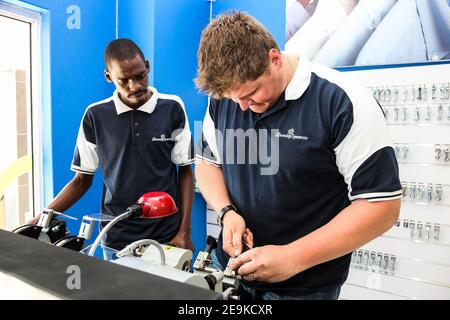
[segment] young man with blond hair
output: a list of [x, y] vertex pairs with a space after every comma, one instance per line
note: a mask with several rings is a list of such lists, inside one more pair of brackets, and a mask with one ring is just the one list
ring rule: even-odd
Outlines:
[[[223, 268], [231, 257], [237, 257], [232, 266], [243, 278], [241, 292], [242, 298], [261, 299], [338, 299], [341, 287], [348, 275], [351, 252], [377, 237], [393, 226], [399, 215], [401, 191], [397, 164], [381, 108], [365, 88], [352, 80], [348, 75], [310, 62], [306, 58], [281, 52], [272, 36], [257, 20], [242, 12], [230, 12], [218, 16], [203, 30], [198, 53], [198, 69], [197, 86], [209, 95], [210, 99], [203, 126], [203, 135], [197, 155], [196, 178], [202, 194], [211, 207], [218, 213], [218, 221], [223, 227], [213, 259]], [[243, 242], [251, 249], [244, 252]]]

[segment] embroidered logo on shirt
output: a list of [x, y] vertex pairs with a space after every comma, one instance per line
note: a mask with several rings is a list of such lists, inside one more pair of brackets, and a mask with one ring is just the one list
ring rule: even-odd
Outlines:
[[165, 134], [163, 134], [159, 137], [161, 138], [153, 137], [152, 140], [154, 142], [163, 142], [172, 141], [176, 141], [176, 140], [171, 138], [167, 138]]
[[279, 130], [276, 130], [275, 137], [280, 138], [285, 138], [291, 140], [309, 140], [309, 137], [295, 135], [295, 129], [292, 128], [287, 131], [287, 134], [281, 134]]

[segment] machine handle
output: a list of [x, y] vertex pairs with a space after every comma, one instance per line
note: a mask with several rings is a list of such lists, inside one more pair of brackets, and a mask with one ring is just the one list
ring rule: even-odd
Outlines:
[[210, 254], [213, 249], [217, 248], [217, 240], [213, 237], [208, 235], [206, 243], [207, 241], [207, 243], [206, 247], [204, 251]]

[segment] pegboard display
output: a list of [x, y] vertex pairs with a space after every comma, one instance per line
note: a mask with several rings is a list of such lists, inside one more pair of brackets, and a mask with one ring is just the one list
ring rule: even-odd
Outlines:
[[399, 165], [403, 194], [400, 216], [397, 222], [390, 230], [353, 253], [349, 277], [341, 292], [341, 299], [450, 299], [450, 76], [450, 64], [431, 64], [420, 66], [351, 71], [352, 75], [358, 79], [372, 94], [382, 107], [385, 114], [389, 130], [394, 142], [393, 146]]

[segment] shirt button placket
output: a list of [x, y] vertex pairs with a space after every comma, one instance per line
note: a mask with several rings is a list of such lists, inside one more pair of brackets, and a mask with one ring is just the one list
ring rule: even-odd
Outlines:
[[132, 120], [133, 128], [132, 128], [134, 135], [134, 139], [136, 140], [140, 138], [139, 123], [139, 122], [135, 120], [136, 113], [134, 111], [132, 114]]
[[137, 122], [138, 121], [134, 122], [134, 125], [136, 129], [135, 128], [136, 133], [136, 137], [140, 137], [139, 127], [139, 123]]

